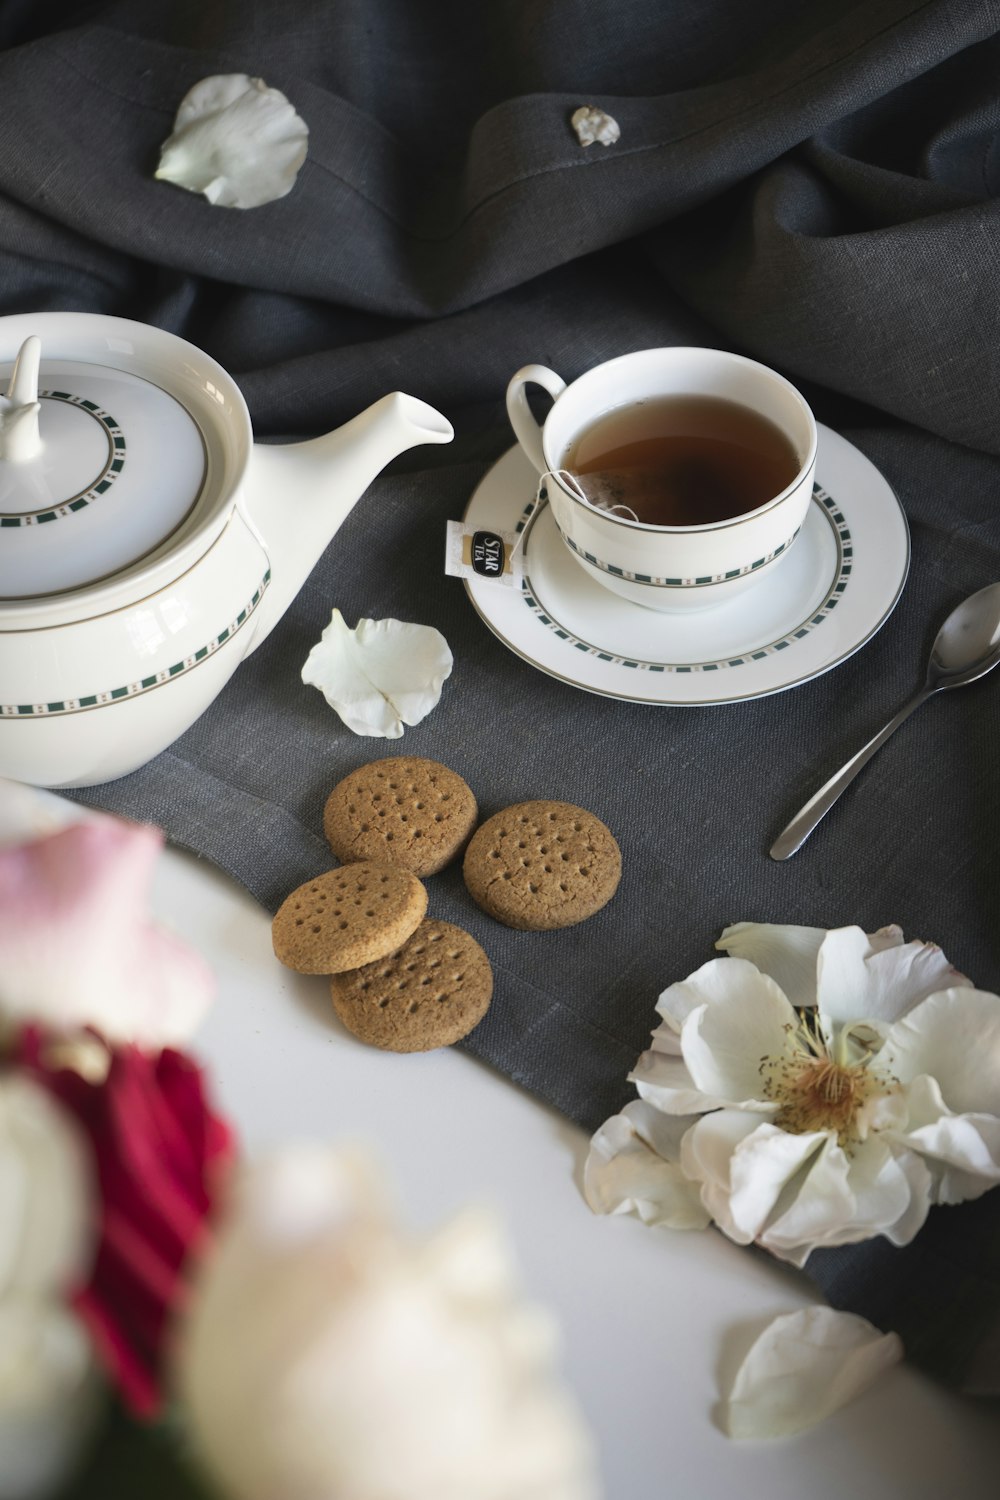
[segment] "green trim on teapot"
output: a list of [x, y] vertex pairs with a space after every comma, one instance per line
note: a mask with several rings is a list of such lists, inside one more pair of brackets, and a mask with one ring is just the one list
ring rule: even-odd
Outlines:
[[[777, 639], [740, 655], [688, 664], [663, 663], [627, 657], [603, 650], [579, 637], [551, 616], [536, 600], [531, 584], [527, 561], [521, 587], [523, 601], [539, 621], [570, 647], [604, 662], [640, 671], [659, 673], [686, 674], [724, 670], [748, 665], [783, 651], [821, 625], [832, 614], [848, 588], [853, 565], [853, 545], [849, 527], [835, 500], [814, 482], [812, 500], [819, 504], [833, 532], [837, 553], [832, 584], [823, 603], [796, 627]], [[544, 493], [540, 493], [538, 502], [533, 500], [525, 509], [515, 529], [519, 533], [523, 530], [539, 503], [544, 503]]]
[[42, 703], [0, 705], [0, 719], [48, 718], [85, 711], [135, 698], [191, 671], [213, 655], [245, 626], [262, 600], [271, 579], [269, 569], [248, 603], [228, 626], [210, 641], [180, 661], [161, 671], [112, 689], [75, 698]]
[[38, 392], [39, 400], [53, 400], [77, 407], [95, 420], [101, 426], [108, 443], [108, 454], [104, 466], [90, 485], [65, 501], [38, 510], [15, 512], [0, 512], [0, 528], [26, 527], [55, 521], [80, 511], [107, 493], [124, 468], [126, 459], [126, 439], [116, 419], [96, 403], [66, 392], [42, 390]]

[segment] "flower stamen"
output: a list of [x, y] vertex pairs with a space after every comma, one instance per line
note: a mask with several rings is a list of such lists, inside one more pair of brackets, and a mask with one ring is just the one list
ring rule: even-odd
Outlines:
[[842, 1147], [852, 1137], [855, 1118], [860, 1107], [871, 1092], [871, 1077], [863, 1066], [844, 1067], [826, 1056], [806, 1060], [797, 1076], [787, 1080], [782, 1104], [774, 1123], [794, 1134], [820, 1130], [834, 1130]]
[[780, 1055], [761, 1059], [759, 1067], [765, 1096], [781, 1106], [773, 1118], [773, 1124], [791, 1134], [803, 1134], [821, 1131], [835, 1131], [839, 1146], [848, 1150], [859, 1143], [866, 1132], [858, 1126], [858, 1117], [867, 1101], [875, 1095], [894, 1091], [895, 1082], [869, 1066], [870, 1058], [851, 1063], [831, 1057], [817, 1017], [804, 1013], [791, 1046]]

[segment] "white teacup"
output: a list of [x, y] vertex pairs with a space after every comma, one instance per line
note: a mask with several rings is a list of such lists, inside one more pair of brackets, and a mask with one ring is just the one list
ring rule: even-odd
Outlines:
[[[631, 601], [658, 611], [685, 611], [718, 605], [771, 572], [797, 538], [811, 500], [817, 444], [816, 423], [804, 398], [785, 378], [758, 362], [729, 352], [696, 347], [665, 347], [623, 355], [599, 365], [568, 385], [553, 371], [541, 365], [526, 365], [514, 375], [507, 390], [507, 409], [515, 433], [525, 453], [545, 479], [548, 498], [557, 528], [582, 567], [601, 585]], [[653, 526], [592, 505], [574, 492], [562, 468], [581, 433], [612, 411], [654, 398], [677, 395], [721, 398], [748, 407], [774, 424], [789, 440], [800, 463], [797, 474], [783, 490], [755, 508], [725, 520], [694, 526]], [[555, 399], [543, 427], [536, 422], [526, 400], [526, 385], [538, 383]]]

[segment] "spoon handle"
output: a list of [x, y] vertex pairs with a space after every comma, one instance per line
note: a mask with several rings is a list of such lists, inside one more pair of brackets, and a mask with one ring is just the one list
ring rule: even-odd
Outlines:
[[784, 860], [794, 855], [818, 824], [861, 770], [902, 723], [935, 692], [936, 688], [925, 685], [896, 715], [811, 797], [785, 828], [770, 849], [770, 857], [778, 861]]

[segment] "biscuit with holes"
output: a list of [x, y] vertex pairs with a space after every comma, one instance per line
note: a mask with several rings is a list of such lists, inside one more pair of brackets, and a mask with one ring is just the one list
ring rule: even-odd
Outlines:
[[478, 810], [474, 793], [459, 775], [436, 761], [414, 757], [389, 757], [358, 768], [338, 784], [328, 796], [324, 811], [324, 832], [335, 857], [345, 863], [367, 858], [398, 864], [421, 878], [439, 872], [464, 849], [476, 825]]
[[621, 871], [621, 855], [616, 840], [603, 822], [583, 809], [561, 801], [530, 801], [514, 805], [488, 819], [474, 834], [464, 859], [464, 878], [472, 898], [491, 916], [514, 929], [547, 930], [574, 925], [592, 916], [610, 900], [618, 887]]
[[400, 1052], [425, 1051], [452, 1044], [467, 1035], [486, 1013], [492, 996], [493, 976], [488, 958], [474, 938], [463, 929], [441, 920], [425, 919], [398, 952], [348, 973], [334, 975], [330, 983], [334, 1011], [345, 1026], [360, 1039], [379, 1048]]
[[273, 919], [272, 936], [275, 955], [286, 966], [307, 974], [332, 974], [350, 970], [394, 952], [407, 940], [422, 920], [427, 908], [427, 892], [418, 879], [409, 872], [390, 865], [359, 861], [322, 874], [300, 886], [287, 897]]

